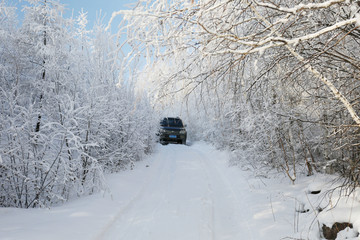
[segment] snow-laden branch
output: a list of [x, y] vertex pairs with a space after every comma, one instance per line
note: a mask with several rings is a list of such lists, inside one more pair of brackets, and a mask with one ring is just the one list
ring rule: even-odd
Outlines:
[[[195, 8], [199, 8], [199, 5], [189, 4], [185, 4], [184, 8], [180, 9], [175, 9], [175, 8], [169, 11], [163, 10], [157, 10], [155, 9], [154, 11], [148, 10], [139, 10], [135, 9], [131, 10], [121, 10], [113, 12], [111, 17], [106, 28], [104, 29], [107, 31], [110, 29], [113, 22], [116, 17], [122, 16], [126, 16], [126, 18], [137, 17], [150, 17], [160, 19], [172, 18], [170, 17], [181, 12], [185, 12], [190, 10], [191, 9]], [[156, 5], [155, 3], [152, 5]]]
[[317, 3], [301, 4], [295, 6], [291, 8], [281, 7], [275, 5], [271, 3], [267, 3], [259, 2], [254, 0], [255, 3], [259, 6], [260, 6], [277, 10], [284, 12], [295, 14], [298, 12], [305, 10], [311, 10], [327, 8], [335, 4], [346, 2], [346, 0], [332, 0], [321, 3]]
[[[347, 25], [357, 23], [357, 18], [353, 18], [351, 19], [340, 22], [337, 23], [329, 27], [323, 29], [317, 32], [313, 33], [300, 37], [289, 39], [282, 37], [269, 37], [263, 40], [259, 41], [241, 41], [248, 39], [252, 37], [247, 36], [243, 37], [239, 37], [235, 35], [218, 34], [207, 29], [202, 25], [199, 22], [199, 25], [203, 27], [208, 32], [213, 34], [218, 38], [226, 38], [230, 40], [235, 41], [243, 45], [253, 46], [254, 47], [263, 46], [269, 43], [270, 42], [280, 42], [284, 44], [297, 44], [301, 41], [305, 41], [313, 39], [319, 37], [324, 34], [330, 32], [339, 28]], [[269, 47], [276, 46], [280, 45], [278, 44], [274, 44], [276, 45], [269, 45]], [[244, 51], [239, 52], [240, 53]], [[252, 51], [255, 52], [257, 51]]]
[[[259, 52], [262, 53], [267, 49], [283, 45], [297, 45], [299, 42], [306, 41], [317, 38], [326, 33], [330, 32], [347, 25], [353, 24], [357, 22], [357, 18], [353, 18], [351, 19], [345, 20], [337, 23], [333, 25], [320, 30], [314, 33], [309, 34], [300, 37], [289, 39], [282, 37], [274, 36], [270, 36], [258, 41], [246, 40], [252, 39], [254, 35], [244, 36], [240, 37], [234, 34], [220, 34], [209, 29], [205, 27], [202, 23], [198, 22], [199, 25], [208, 33], [214, 35], [213, 39], [226, 39], [235, 42], [240, 45], [249, 46], [252, 48], [237, 50], [228, 49], [223, 51], [212, 52], [207, 54], [216, 55], [229, 53], [240, 54], [247, 54]], [[274, 25], [268, 22], [270, 28], [272, 28]]]
[[[358, 16], [349, 15], [351, 19], [343, 18], [332, 19], [324, 25], [311, 21], [311, 14], [315, 12], [321, 13], [327, 9], [336, 5], [340, 7], [347, 6], [349, 2], [345, 0], [328, 0], [321, 3], [295, 4], [291, 7], [278, 6], [268, 1], [261, 2], [256, 0], [240, 1], [226, 0], [222, 1], [200, 1], [199, 5], [182, 5], [175, 1], [164, 2], [160, 1], [145, 1], [148, 5], [143, 8], [139, 5], [135, 10], [114, 12], [107, 28], [109, 29], [114, 18], [119, 15], [124, 15], [124, 21], [130, 22], [131, 27], [121, 30], [129, 30], [127, 42], [135, 46], [146, 55], [147, 60], [159, 57], [159, 52], [171, 52], [175, 56], [181, 52], [190, 49], [195, 49], [206, 56], [218, 56], [230, 54], [235, 55], [246, 55], [256, 53], [263, 53], [269, 48], [284, 47], [288, 49], [294, 57], [299, 60], [306, 69], [328, 86], [334, 96], [342, 102], [356, 123], [360, 125], [360, 120], [349, 102], [326, 77], [321, 74], [293, 49], [300, 42], [309, 42], [320, 37], [353, 24], [357, 24], [359, 20]], [[293, 15], [301, 11], [309, 12], [309, 17], [300, 19]], [[299, 22], [305, 19], [304, 24], [309, 24], [309, 27]], [[126, 60], [136, 59], [129, 56]], [[276, 11], [264, 11], [264, 8]], [[134, 56], [141, 56], [134, 52]]]
[[[291, 53], [294, 56], [302, 63], [303, 63], [307, 70], [315, 76], [325, 84], [330, 90], [337, 99], [341, 101], [351, 116], [354, 121], [360, 126], [360, 119], [352, 105], [344, 95], [337, 89], [333, 83], [317, 70], [307, 62], [305, 60], [299, 53], [295, 51], [295, 49], [288, 44], [286, 44], [286, 47]], [[271, 26], [272, 24], [266, 19], [257, 11], [255, 7], [251, 6], [251, 8], [256, 15], [263, 20], [263, 21], [266, 25]], [[351, 19], [347, 21], [345, 21], [345, 25], [348, 24], [357, 22], [356, 21], [356, 17], [355, 19]], [[332, 27], [329, 27], [333, 30], [336, 29], [337, 24], [336, 24]], [[340, 25], [340, 26], [344, 26], [341, 23]]]

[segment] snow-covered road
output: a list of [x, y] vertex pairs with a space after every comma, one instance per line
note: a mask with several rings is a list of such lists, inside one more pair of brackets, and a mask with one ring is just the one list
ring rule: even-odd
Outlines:
[[[46, 240], [50, 239], [55, 240], [69, 239], [77, 240], [197, 240], [280, 239], [290, 233], [294, 227], [294, 214], [283, 204], [288, 201], [278, 194], [268, 189], [263, 182], [253, 177], [250, 173], [242, 171], [238, 168], [228, 166], [229, 157], [227, 152], [221, 152], [204, 143], [195, 143], [191, 146], [177, 145], [157, 146], [155, 153], [142, 162], [136, 163], [135, 169], [108, 176], [107, 179], [111, 193], [97, 194], [72, 201], [62, 206], [45, 209], [0, 209], [0, 239], [13, 240]], [[294, 202], [290, 200], [291, 208]]]
[[[246, 192], [238, 191], [224, 174], [224, 165], [219, 163], [224, 156], [211, 148], [199, 148], [195, 146], [189, 147], [181, 145], [169, 145], [160, 148], [148, 170], [143, 186], [137, 196], [122, 209], [111, 223], [96, 239], [114, 239], [135, 240], [152, 239], [156, 240], [197, 239], [209, 240], [214, 239], [252, 239], [253, 228], [248, 224], [248, 220], [251, 216], [246, 205]], [[242, 185], [247, 186], [245, 179]]]

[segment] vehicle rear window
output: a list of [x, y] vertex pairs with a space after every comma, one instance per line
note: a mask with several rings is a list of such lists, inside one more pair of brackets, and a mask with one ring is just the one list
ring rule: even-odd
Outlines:
[[162, 125], [160, 126], [176, 127], [183, 127], [183, 123], [182, 123], [181, 119], [167, 118], [166, 118], [162, 120], [160, 124]]

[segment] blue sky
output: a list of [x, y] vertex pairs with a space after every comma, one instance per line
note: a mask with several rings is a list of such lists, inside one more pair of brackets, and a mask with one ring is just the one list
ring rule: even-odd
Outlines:
[[82, 10], [80, 9], [84, 9], [84, 12], [88, 12], [89, 27], [91, 28], [96, 20], [97, 14], [101, 11], [103, 16], [105, 14], [104, 24], [107, 24], [113, 12], [124, 9], [130, 9], [138, 0], [60, 0], [59, 2], [65, 5], [67, 9], [66, 12], [66, 16], [71, 16], [72, 11], [75, 17]]

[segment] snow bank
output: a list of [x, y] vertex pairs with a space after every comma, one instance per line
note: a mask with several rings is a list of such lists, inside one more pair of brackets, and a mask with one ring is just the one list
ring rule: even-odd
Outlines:
[[335, 222], [344, 223], [352, 223], [354, 231], [359, 232], [360, 228], [360, 205], [359, 196], [360, 190], [358, 189], [352, 193], [347, 196], [339, 190], [329, 192], [328, 206], [319, 214], [318, 219], [320, 223], [324, 224], [330, 228]]

